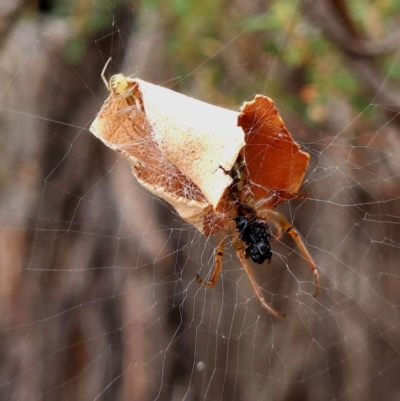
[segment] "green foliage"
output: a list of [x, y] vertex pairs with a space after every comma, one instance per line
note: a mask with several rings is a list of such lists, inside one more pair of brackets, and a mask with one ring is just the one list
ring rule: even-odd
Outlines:
[[[297, 0], [272, 0], [265, 5], [257, 5], [238, 2], [233, 3], [219, 0], [147, 0], [140, 2], [144, 14], [151, 13], [157, 16], [158, 25], [154, 28], [163, 34], [162, 50], [168, 62], [163, 68], [167, 67], [172, 79], [177, 79], [184, 90], [203, 99], [227, 105], [237, 105], [257, 92], [267, 93], [288, 107], [299, 112], [324, 108], [330, 96], [339, 93], [358, 111], [365, 110], [363, 83], [346, 64], [346, 60], [338, 49], [305, 17]], [[53, 13], [59, 17], [71, 19], [71, 31], [74, 35], [64, 48], [64, 55], [69, 62], [78, 62], [86, 53], [87, 38], [113, 24], [115, 10], [119, 5], [132, 0], [117, 0], [110, 2], [106, 0], [67, 0], [55, 2]], [[396, 0], [353, 0], [347, 4], [357, 30], [367, 39], [381, 39], [391, 32], [397, 24], [396, 16], [400, 10], [400, 2]], [[393, 56], [378, 59], [384, 76], [397, 82], [400, 78], [400, 68], [397, 62], [393, 63]]]
[[130, 0], [116, 0], [112, 2], [101, 0], [93, 2], [92, 0], [69, 0], [64, 2], [58, 2], [54, 10], [55, 14], [61, 17], [67, 17], [70, 21], [71, 31], [74, 35], [67, 43], [64, 49], [64, 57], [71, 63], [75, 63], [79, 61], [84, 57], [86, 49], [86, 37], [93, 35], [107, 27], [112, 26], [115, 10], [120, 4], [130, 3]]
[[72, 64], [77, 63], [84, 57], [85, 52], [86, 48], [85, 43], [81, 40], [73, 39], [68, 41], [64, 47], [64, 56], [67, 61]]
[[395, 59], [395, 63], [392, 58], [386, 57], [383, 61], [383, 66], [385, 73], [388, 77], [388, 79], [398, 82], [400, 82], [400, 64], [398, 63], [398, 59]]
[[[144, 7], [157, 9], [165, 31], [165, 48], [172, 79], [179, 76], [182, 87], [192, 95], [217, 103], [237, 105], [257, 92], [268, 94], [288, 108], [301, 113], [311, 122], [323, 122], [324, 109], [331, 95], [339, 95], [350, 103], [356, 112], [364, 111], [366, 107], [364, 84], [348, 65], [345, 57], [303, 14], [299, 2], [292, 0], [272, 0], [264, 10], [258, 8], [258, 12], [245, 12], [254, 9], [245, 7], [243, 3], [232, 4], [218, 0], [197, 1], [193, 0], [153, 0], [145, 2]], [[400, 10], [400, 3], [395, 0], [355, 0], [348, 3], [353, 21], [360, 34], [370, 34], [372, 39], [384, 37], [389, 33], [388, 27], [394, 24], [394, 13]], [[392, 57], [388, 57], [387, 62], [381, 58], [382, 72], [389, 79], [399, 80], [400, 68], [392, 63]]]

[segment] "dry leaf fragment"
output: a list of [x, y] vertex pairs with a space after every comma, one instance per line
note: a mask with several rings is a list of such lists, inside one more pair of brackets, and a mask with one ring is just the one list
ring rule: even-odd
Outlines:
[[[168, 89], [137, 79], [125, 78], [128, 88], [124, 90], [122, 95], [111, 93], [90, 128], [93, 134], [99, 138], [109, 147], [123, 154], [132, 165], [133, 173], [142, 185], [153, 193], [171, 204], [184, 219], [205, 234], [209, 235], [220, 230], [220, 218], [214, 214], [214, 210], [226, 210], [224, 194], [233, 181], [228, 173], [233, 166], [244, 143], [244, 133], [237, 125], [238, 113], [191, 98]], [[137, 100], [142, 110], [138, 112]]]
[[244, 103], [238, 121], [238, 125], [244, 129], [246, 145], [241, 152], [245, 161], [248, 174], [248, 186], [256, 199], [266, 198], [272, 193], [279, 193], [282, 198], [288, 199], [295, 198], [304, 179], [305, 173], [309, 163], [309, 154], [301, 150], [299, 144], [293, 140], [278, 112], [272, 99], [265, 96], [257, 95], [253, 101]]
[[274, 210], [278, 203], [297, 197], [310, 158], [291, 137], [277, 111], [273, 101], [265, 96], [257, 95], [253, 101], [245, 103], [239, 113], [205, 103], [156, 85], [118, 74], [112, 77], [109, 86], [111, 93], [90, 128], [93, 134], [100, 138], [106, 145], [122, 154], [132, 165], [133, 173], [141, 184], [151, 192], [171, 204], [182, 218], [206, 235], [222, 232], [223, 237], [217, 249], [215, 267], [210, 279], [206, 283], [197, 275], [198, 281], [208, 288], [213, 287], [220, 273], [225, 241], [228, 235], [232, 236], [237, 255], [262, 306], [279, 319], [284, 316], [266, 302], [254, 278], [247, 259], [259, 264], [272, 258], [268, 220], [277, 228], [277, 237], [286, 232], [293, 238], [307, 262], [316, 282], [316, 296], [319, 292], [319, 271], [298, 232], [280, 213]]

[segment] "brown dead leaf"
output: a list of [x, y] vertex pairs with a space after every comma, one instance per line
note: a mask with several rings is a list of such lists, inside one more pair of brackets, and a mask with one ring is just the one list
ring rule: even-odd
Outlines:
[[248, 184], [256, 200], [266, 198], [272, 193], [278, 193], [282, 200], [286, 199], [295, 198], [302, 183], [309, 161], [309, 154], [301, 150], [299, 144], [293, 140], [278, 112], [273, 101], [266, 96], [256, 95], [254, 100], [243, 104], [238, 120], [238, 125], [244, 129], [246, 145], [241, 152], [246, 163], [248, 178]]

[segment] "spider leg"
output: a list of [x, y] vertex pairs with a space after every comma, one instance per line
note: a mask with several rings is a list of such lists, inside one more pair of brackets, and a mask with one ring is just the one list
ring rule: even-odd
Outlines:
[[134, 122], [137, 115], [137, 108], [135, 105], [131, 105], [127, 100], [128, 105], [129, 104], [130, 104], [122, 109], [118, 110], [118, 113], [125, 114], [123, 113], [131, 112], [131, 114], [130, 118], [132, 122]]
[[139, 98], [134, 94], [132, 88], [127, 87], [129, 88], [119, 95], [121, 97], [125, 98], [125, 99], [129, 106], [128, 107], [133, 110], [131, 119], [134, 120], [136, 113], [142, 113], [142, 106], [141, 106]]
[[296, 228], [291, 224], [288, 221], [281, 213], [272, 210], [268, 210], [268, 217], [274, 224], [277, 228], [278, 232], [284, 232], [288, 233], [296, 244], [304, 258], [305, 258], [314, 277], [316, 285], [316, 290], [313, 296], [315, 297], [319, 295], [320, 291], [320, 279], [319, 270], [312, 258], [305, 244]]
[[106, 88], [110, 91], [111, 91], [109, 83], [106, 79], [105, 77], [105, 73], [108, 67], [108, 66], [112, 59], [110, 56], [109, 58], [105, 64], [101, 73], [101, 77], [103, 81], [105, 84]]
[[255, 279], [251, 268], [248, 263], [244, 254], [244, 250], [240, 240], [238, 240], [236, 247], [236, 252], [239, 259], [247, 274], [254, 291], [259, 301], [264, 308], [268, 310], [271, 314], [277, 318], [282, 318], [286, 316], [280, 313], [266, 302], [257, 283]]
[[136, 109], [138, 113], [142, 113], [142, 108], [139, 100], [135, 95], [134, 97]]
[[216, 250], [215, 263], [214, 269], [211, 277], [209, 281], [205, 282], [201, 278], [198, 273], [196, 276], [197, 281], [203, 286], [209, 289], [209, 288], [213, 288], [219, 276], [220, 272], [222, 268], [222, 261], [224, 252], [226, 235], [224, 235]]
[[279, 241], [281, 238], [283, 234], [283, 231], [281, 227], [279, 226], [280, 227], [276, 227], [277, 232], [276, 230], [275, 236], [274, 234], [272, 237], [271, 242]]

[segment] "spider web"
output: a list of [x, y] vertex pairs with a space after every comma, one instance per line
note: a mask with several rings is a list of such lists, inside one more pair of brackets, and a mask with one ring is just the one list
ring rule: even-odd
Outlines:
[[[271, 1], [267, 7], [254, 2], [221, 2], [155, 1], [134, 2], [113, 0], [90, 3], [40, 1], [34, 10], [19, 2], [5, 2], [0, 55], [0, 151], [1, 169], [0, 292], [2, 311], [0, 318], [0, 398], [10, 400], [267, 400], [397, 400], [400, 392], [398, 374], [400, 368], [399, 273], [399, 139], [397, 82], [400, 66], [396, 33], [400, 11], [394, 2], [353, 1], [349, 11], [353, 21], [303, 1]], [[88, 128], [107, 95], [99, 74], [109, 56], [114, 57], [108, 75], [118, 72], [132, 74], [214, 104], [234, 109], [258, 92], [272, 97], [293, 136], [312, 157], [301, 192], [311, 194], [309, 199], [292, 201], [278, 208], [298, 229], [321, 272], [321, 296], [313, 298], [314, 284], [306, 262], [288, 235], [273, 243], [272, 263], [252, 267], [266, 301], [288, 316], [277, 320], [261, 307], [232, 249], [226, 249], [221, 276], [212, 291], [199, 286], [194, 276], [207, 277], [212, 270], [217, 239], [205, 237], [181, 219], [170, 207], [143, 189], [133, 177], [128, 162], [93, 137]], [[363, 27], [369, 33], [357, 41], [348, 39]], [[367, 36], [372, 38], [365, 47], [359, 46]]]

